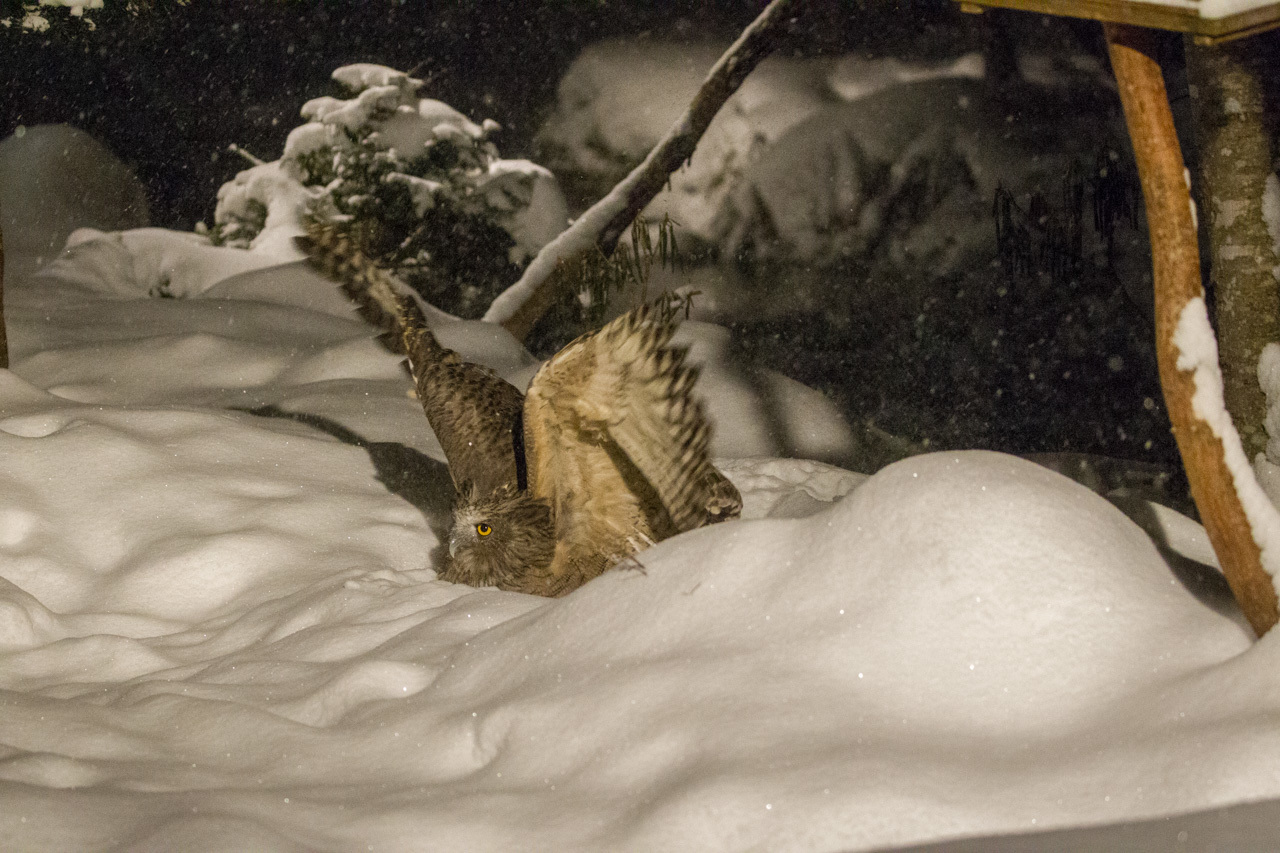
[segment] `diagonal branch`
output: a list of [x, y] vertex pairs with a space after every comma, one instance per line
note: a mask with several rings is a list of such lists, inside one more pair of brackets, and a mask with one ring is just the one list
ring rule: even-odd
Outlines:
[[1277, 596], [1272, 577], [1264, 567], [1263, 547], [1280, 520], [1258, 485], [1222, 401], [1221, 377], [1203, 300], [1195, 219], [1186, 174], [1161, 71], [1155, 59], [1151, 33], [1136, 27], [1105, 24], [1109, 52], [1137, 162], [1147, 212], [1153, 259], [1159, 371], [1166, 404], [1197, 508], [1234, 596], [1259, 637], [1277, 623]]
[[597, 249], [609, 257], [622, 234], [669, 180], [669, 175], [692, 157], [696, 145], [718, 111], [760, 61], [772, 51], [778, 39], [795, 17], [794, 7], [801, 6], [799, 0], [773, 0], [715, 64], [690, 106], [638, 167], [536, 255], [519, 280], [496, 298], [482, 319], [500, 324], [522, 341], [543, 313], [572, 282], [567, 273], [579, 258]]

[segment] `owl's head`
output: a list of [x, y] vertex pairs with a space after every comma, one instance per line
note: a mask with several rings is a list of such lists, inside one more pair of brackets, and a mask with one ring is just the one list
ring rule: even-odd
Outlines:
[[541, 572], [550, 565], [555, 547], [554, 527], [548, 503], [506, 486], [489, 495], [479, 495], [473, 487], [464, 483], [455, 505], [449, 539], [449, 563], [441, 577], [446, 580], [476, 586], [495, 586], [506, 589], [520, 589], [520, 577]]

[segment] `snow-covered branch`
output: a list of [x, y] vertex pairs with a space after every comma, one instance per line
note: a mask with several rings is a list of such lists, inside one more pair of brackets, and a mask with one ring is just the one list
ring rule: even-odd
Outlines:
[[688, 108], [640, 165], [561, 234], [538, 253], [519, 280], [495, 299], [483, 319], [503, 325], [518, 339], [523, 339], [569, 281], [565, 271], [573, 266], [573, 261], [597, 248], [607, 256], [611, 254], [620, 236], [667, 182], [670, 175], [693, 155], [696, 145], [718, 111], [760, 61], [772, 51], [778, 35], [794, 17], [795, 0], [773, 0], [715, 64]]
[[1161, 71], [1156, 61], [1150, 32], [1134, 27], [1106, 24], [1107, 42], [1136, 158], [1146, 206], [1152, 247], [1159, 371], [1167, 408], [1197, 508], [1234, 596], [1259, 637], [1277, 623], [1277, 596], [1273, 577], [1280, 568], [1280, 519], [1258, 484], [1224, 405], [1216, 344], [1203, 301], [1195, 213]]

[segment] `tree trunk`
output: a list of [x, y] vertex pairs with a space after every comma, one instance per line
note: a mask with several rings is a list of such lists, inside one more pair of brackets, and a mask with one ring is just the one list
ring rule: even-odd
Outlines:
[[3, 235], [0, 231], [0, 369], [9, 367], [6, 329], [3, 304], [4, 298], [3, 282], [4, 278], [4, 258]]
[[1232, 417], [1250, 460], [1265, 449], [1267, 438], [1265, 430], [1266, 401], [1257, 376], [1258, 357], [1265, 343], [1280, 341], [1280, 291], [1276, 279], [1277, 256], [1263, 214], [1263, 196], [1272, 161], [1270, 141], [1264, 123], [1264, 69], [1260, 67], [1254, 39], [1243, 39], [1216, 46], [1196, 46], [1189, 37], [1186, 41], [1187, 70], [1192, 93], [1202, 206], [1201, 213], [1208, 227], [1217, 326], [1226, 408]]
[[[1166, 404], [1197, 508], [1232, 592], [1259, 637], [1277, 623], [1277, 596], [1272, 577], [1263, 566], [1263, 555], [1240, 495], [1243, 489], [1256, 497], [1260, 492], [1231, 423], [1221, 424], [1214, 414], [1222, 410], [1222, 394], [1214, 395], [1211, 380], [1202, 389], [1198, 374], [1178, 364], [1185, 353], [1174, 336], [1192, 309], [1204, 310], [1196, 229], [1187, 178], [1160, 67], [1155, 59], [1151, 31], [1123, 25], [1105, 24], [1108, 48], [1135, 154], [1145, 201], [1152, 248], [1158, 365]], [[1250, 503], [1256, 512], [1276, 512], [1264, 498]], [[1235, 472], [1226, 463], [1229, 442], [1238, 461]]]

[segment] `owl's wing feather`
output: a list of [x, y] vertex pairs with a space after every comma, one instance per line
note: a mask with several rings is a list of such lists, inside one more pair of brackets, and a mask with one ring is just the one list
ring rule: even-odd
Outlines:
[[[595, 333], [579, 338], [547, 362], [531, 382], [525, 419], [526, 436], [536, 436], [538, 461], [530, 466], [530, 489], [556, 506], [572, 495], [574, 503], [601, 502], [600, 486], [573, 482], [583, 468], [571, 458], [584, 456], [588, 445], [615, 474], [615, 488], [628, 489], [632, 502], [648, 512], [656, 499], [673, 530], [656, 527], [648, 533], [660, 536], [692, 529], [720, 517], [732, 517], [741, 503], [734, 488], [712, 467], [707, 452], [711, 428], [693, 391], [698, 372], [684, 364], [685, 352], [668, 346], [677, 322], [672, 313], [648, 304], [625, 314]], [[636, 526], [632, 517], [611, 518], [606, 514], [603, 520], [623, 529]], [[619, 460], [611, 446], [622, 452], [626, 460]], [[637, 483], [630, 469], [644, 480]], [[598, 511], [581, 515], [600, 517]], [[557, 518], [558, 531], [565, 525]]]
[[667, 347], [675, 325], [656, 322], [651, 311], [640, 310], [623, 316], [620, 323], [609, 324], [596, 339], [605, 357], [599, 359], [595, 378], [585, 391], [580, 409], [597, 416], [610, 436], [645, 477], [658, 496], [677, 531], [689, 530], [701, 523], [703, 496], [699, 470], [705, 462], [710, 430], [699, 402], [690, 395], [698, 373], [684, 364], [685, 352]]
[[307, 224], [307, 235], [296, 240], [312, 262], [337, 281], [357, 305], [363, 317], [389, 331], [398, 344], [396, 350], [407, 354], [420, 402], [447, 459], [452, 480], [459, 491], [469, 482], [480, 494], [489, 495], [504, 486], [523, 487], [523, 450], [519, 432], [523, 406], [523, 393], [488, 368], [463, 360], [457, 353], [441, 345], [430, 330], [418, 303], [398, 289], [395, 279], [366, 255], [352, 237], [331, 223], [312, 221]]

